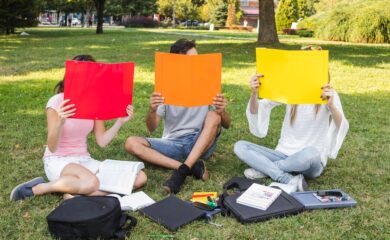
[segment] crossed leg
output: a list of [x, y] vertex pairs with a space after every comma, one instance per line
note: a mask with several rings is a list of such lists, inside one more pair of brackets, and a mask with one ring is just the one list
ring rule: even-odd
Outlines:
[[[65, 166], [61, 173], [60, 178], [57, 180], [46, 183], [39, 184], [32, 188], [34, 195], [42, 195], [47, 193], [56, 192], [80, 195], [98, 196], [99, 195], [105, 195], [109, 194], [98, 190], [99, 186], [99, 181], [97, 177], [90, 171], [86, 168], [81, 165], [74, 163], [70, 163]], [[146, 183], [147, 178], [145, 173], [142, 170], [137, 176], [136, 180], [134, 184], [134, 188], [138, 188], [142, 186]]]
[[[132, 136], [127, 139], [125, 145], [126, 150], [130, 153], [143, 160], [152, 164], [167, 168], [175, 170], [179, 168], [183, 164], [179, 161], [165, 155], [161, 153], [156, 150], [152, 149], [150, 145], [146, 139], [142, 137], [136, 137]], [[184, 162], [190, 169], [202, 155], [205, 151], [211, 147], [214, 142], [218, 132], [220, 128], [221, 121], [221, 117], [215, 111], [210, 111], [207, 115], [204, 124], [203, 128], [198, 138], [191, 151]]]

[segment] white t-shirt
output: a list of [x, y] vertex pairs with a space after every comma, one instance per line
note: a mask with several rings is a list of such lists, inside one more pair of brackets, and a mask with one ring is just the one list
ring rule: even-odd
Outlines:
[[[283, 123], [280, 138], [276, 150], [288, 156], [300, 151], [306, 147], [313, 146], [321, 153], [322, 161], [325, 167], [328, 157], [335, 159], [348, 131], [349, 125], [344, 115], [339, 97], [336, 92], [334, 95], [334, 104], [342, 116], [341, 126], [337, 128], [326, 105], [321, 105], [316, 115], [316, 105], [310, 104], [301, 104], [297, 106], [296, 118], [293, 124], [290, 123], [290, 112], [292, 105], [286, 105], [286, 112]], [[256, 136], [262, 138], [266, 136], [268, 131], [271, 110], [275, 107], [283, 104], [265, 99], [258, 100], [259, 106], [257, 115], [250, 113], [250, 104], [249, 102], [246, 112], [249, 124], [250, 132]]]

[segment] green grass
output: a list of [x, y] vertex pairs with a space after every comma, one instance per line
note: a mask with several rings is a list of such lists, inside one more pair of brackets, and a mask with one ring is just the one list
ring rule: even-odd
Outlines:
[[[27, 37], [13, 36], [0, 36], [0, 209], [0, 239], [49, 239], [46, 221], [47, 214], [62, 201], [61, 195], [52, 194], [15, 203], [9, 202], [9, 193], [14, 186], [33, 177], [45, 175], [41, 159], [46, 141], [46, 122], [44, 108], [47, 101], [53, 94], [53, 87], [64, 75], [64, 60], [78, 54], [91, 54], [100, 61], [115, 62], [132, 60], [136, 62], [134, 107], [135, 105], [135, 118], [124, 126], [116, 139], [105, 149], [98, 148], [93, 138], [89, 139], [89, 150], [95, 159], [136, 159], [125, 152], [123, 144], [128, 135], [148, 136], [144, 120], [148, 105], [148, 97], [153, 91], [155, 50], [168, 51], [171, 43], [183, 36], [167, 34], [163, 31], [123, 29], [108, 30], [102, 35], [95, 35], [93, 29], [50, 29], [36, 28], [27, 30], [31, 35]], [[340, 94], [346, 116], [350, 123], [350, 131], [336, 161], [330, 161], [322, 177], [309, 181], [310, 189], [341, 188], [352, 195], [358, 202], [358, 207], [350, 209], [308, 211], [298, 215], [254, 224], [242, 225], [232, 218], [216, 217], [215, 222], [223, 224], [223, 228], [217, 228], [199, 221], [189, 225], [172, 234], [179, 239], [390, 239], [389, 205], [390, 201], [390, 117], [390, 45], [374, 45], [352, 44], [319, 41], [312, 39], [282, 38], [282, 43], [272, 46], [285, 49], [299, 49], [302, 44], [319, 44], [330, 51], [330, 71], [334, 87]], [[223, 52], [223, 91], [229, 99], [228, 111], [232, 114], [233, 124], [231, 129], [223, 132], [214, 155], [207, 163], [211, 176], [209, 181], [204, 182], [188, 179], [178, 198], [189, 199], [193, 191], [222, 191], [222, 184], [234, 176], [242, 176], [246, 166], [233, 155], [233, 145], [237, 140], [243, 139], [274, 147], [277, 142], [284, 113], [284, 108], [276, 108], [272, 116], [270, 131], [266, 139], [258, 139], [249, 133], [244, 111], [249, 95], [248, 79], [255, 71], [255, 34], [244, 34], [244, 39], [229, 39], [229, 37], [242, 35], [220, 32], [211, 34], [220, 38], [208, 37], [209, 32], [195, 32], [204, 36], [188, 37], [197, 39], [199, 53]], [[165, 197], [158, 189], [171, 172], [148, 165], [146, 170], [149, 180], [143, 191], [158, 201]], [[140, 220], [131, 235], [131, 239], [148, 239], [149, 234], [170, 234], [167, 230], [137, 213], [132, 213]], [[161, 133], [161, 128], [151, 136], [159, 137]], [[195, 31], [176, 31], [187, 34]]]

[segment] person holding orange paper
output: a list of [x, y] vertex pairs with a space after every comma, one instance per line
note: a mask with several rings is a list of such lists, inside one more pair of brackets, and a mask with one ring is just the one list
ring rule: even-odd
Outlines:
[[[133, 107], [129, 105], [126, 110], [128, 116], [124, 117], [118, 118], [111, 128], [105, 130], [104, 121], [100, 120], [77, 119], [71, 118], [78, 109], [74, 104], [66, 105], [70, 99], [64, 99], [64, 82], [62, 81], [56, 85], [57, 94], [50, 98], [46, 106], [47, 122], [48, 128], [47, 145], [43, 159], [45, 172], [50, 182], [45, 182], [42, 177], [38, 177], [15, 187], [10, 194], [10, 200], [15, 201], [22, 200], [26, 198], [53, 192], [58, 192], [65, 193], [64, 198], [73, 197], [73, 194], [82, 195], [106, 195], [106, 192], [99, 191], [99, 179], [95, 176], [101, 162], [91, 158], [87, 148], [87, 138], [91, 131], [93, 131], [97, 142], [100, 147], [104, 147], [110, 143], [119, 131], [122, 125], [129, 121], [133, 115]], [[134, 188], [138, 188], [142, 186], [146, 183], [147, 178], [144, 172], [140, 171], [135, 180]], [[72, 59], [79, 61], [95, 61], [93, 57], [89, 55], [79, 55]]]
[[[260, 178], [268, 176], [276, 181], [287, 184], [294, 185], [296, 191], [304, 191], [307, 186], [305, 178], [315, 178], [321, 175], [327, 163], [327, 159], [336, 157], [341, 146], [348, 131], [349, 125], [347, 120], [343, 112], [340, 99], [329, 83], [322, 87], [322, 95], [317, 97], [323, 100], [327, 100], [327, 104], [312, 104], [286, 105], [286, 112], [281, 131], [281, 135], [277, 146], [275, 150], [246, 141], [238, 141], [234, 146], [234, 151], [238, 158], [250, 166], [250, 169], [245, 170], [244, 175], [248, 178]], [[247, 108], [246, 113], [249, 124], [250, 132], [256, 136], [262, 138], [267, 135], [269, 125], [271, 110], [275, 107], [283, 104], [266, 99], [258, 100], [258, 89], [261, 88], [261, 82], [262, 74], [257, 74], [250, 79], [250, 84], [252, 92]]]
[[[162, 118], [164, 121], [164, 129], [162, 138], [129, 137], [126, 142], [125, 147], [128, 152], [147, 162], [160, 166], [174, 170], [171, 177], [163, 184], [164, 190], [169, 193], [178, 193], [187, 176], [191, 175], [195, 178], [204, 180], [208, 179], [208, 172], [204, 163], [201, 159], [208, 159], [212, 154], [216, 147], [216, 143], [222, 127], [229, 128], [230, 124], [230, 115], [226, 111], [227, 101], [221, 93], [214, 97], [212, 106], [183, 107], [168, 105], [164, 105], [164, 97], [159, 93], [153, 93], [150, 99], [150, 106], [146, 120], [146, 124], [149, 131], [152, 132], [157, 128]], [[195, 42], [184, 39], [180, 39], [171, 46], [170, 53], [193, 55], [197, 54]]]

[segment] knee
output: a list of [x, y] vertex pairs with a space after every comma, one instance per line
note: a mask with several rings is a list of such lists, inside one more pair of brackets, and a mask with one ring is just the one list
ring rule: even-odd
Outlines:
[[309, 146], [311, 147], [306, 147], [304, 150], [305, 154], [307, 158], [307, 159], [311, 159], [311, 163], [313, 164], [322, 162], [321, 161], [321, 154], [315, 147]]
[[125, 143], [125, 148], [129, 153], [133, 154], [138, 155], [140, 150], [140, 145], [143, 145], [140, 142], [138, 137], [128, 137]]
[[147, 176], [144, 171], [140, 171], [137, 176], [136, 180], [134, 184], [134, 188], [136, 189], [141, 187], [145, 185], [147, 181]]
[[99, 185], [100, 185], [99, 181], [96, 176], [92, 176], [84, 180], [83, 181], [82, 186], [79, 191], [80, 194], [86, 194], [84, 195], [90, 194], [99, 190]]
[[214, 128], [218, 128], [220, 126], [221, 122], [221, 116], [217, 113], [214, 111], [209, 111], [206, 116], [205, 123], [205, 128], [207, 127]]
[[237, 141], [234, 145], [234, 153], [239, 157], [241, 157], [243, 152], [244, 152], [246, 147], [248, 143], [247, 141], [239, 140], [241, 141]]

